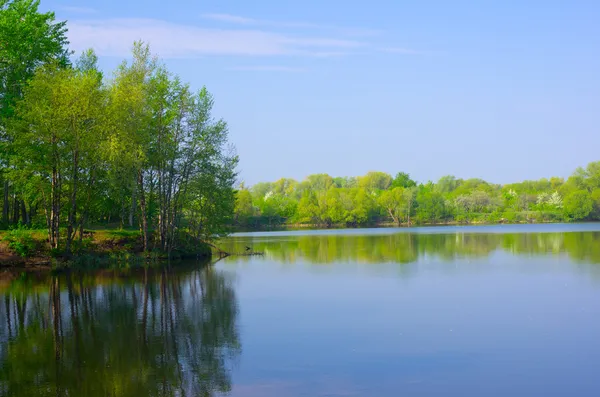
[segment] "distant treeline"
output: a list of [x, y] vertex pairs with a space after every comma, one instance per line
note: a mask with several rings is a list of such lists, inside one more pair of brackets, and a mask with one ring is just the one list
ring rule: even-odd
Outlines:
[[335, 177], [325, 174], [310, 175], [302, 182], [284, 178], [272, 183], [259, 183], [251, 187], [241, 185], [237, 193], [235, 212], [235, 225], [242, 227], [270, 227], [279, 225], [356, 226], [387, 223], [399, 225], [461, 223], [496, 223], [582, 221], [600, 220], [600, 162], [592, 162], [585, 168], [579, 168], [566, 180], [557, 177], [502, 185], [490, 183], [480, 179], [462, 179], [449, 175], [436, 182], [419, 183], [411, 179], [408, 173], [399, 172], [395, 177], [383, 172], [371, 172], [361, 177]]

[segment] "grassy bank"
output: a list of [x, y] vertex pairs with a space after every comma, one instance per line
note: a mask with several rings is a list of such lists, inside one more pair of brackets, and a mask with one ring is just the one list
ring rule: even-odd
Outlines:
[[157, 263], [167, 259], [176, 260], [203, 257], [207, 258], [211, 256], [211, 250], [208, 245], [182, 233], [178, 247], [169, 254], [153, 248], [148, 252], [144, 253], [140, 230], [109, 229], [89, 230], [84, 231], [84, 238], [75, 242], [72, 253], [68, 256], [62, 250], [52, 250], [48, 248], [47, 230], [32, 230], [20, 228], [6, 231], [0, 231], [0, 268], [62, 269], [69, 268], [112, 268], [135, 267], [140, 266], [153, 262]]

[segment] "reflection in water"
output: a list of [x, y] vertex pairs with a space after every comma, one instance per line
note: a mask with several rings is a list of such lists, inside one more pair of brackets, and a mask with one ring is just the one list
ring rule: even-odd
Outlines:
[[573, 260], [595, 263], [600, 263], [600, 232], [569, 232], [567, 233], [512, 233], [506, 234], [490, 233], [414, 234], [410, 233], [401, 233], [385, 235], [379, 234], [367, 234], [363, 235], [345, 234], [256, 237], [237, 237], [230, 240], [228, 249], [234, 252], [242, 251], [244, 246], [249, 245], [256, 251], [263, 251], [272, 259], [286, 263], [293, 263], [299, 260], [320, 264], [339, 262], [382, 263], [386, 262], [411, 263], [425, 256], [437, 257], [443, 260], [452, 260], [462, 257], [486, 257], [498, 249], [515, 254], [550, 254], [567, 253]]
[[71, 274], [58, 277], [47, 276], [36, 282], [15, 279], [0, 294], [0, 396], [209, 396], [231, 390], [230, 365], [240, 351], [237, 326], [237, 301], [231, 282], [224, 274], [210, 267], [199, 270], [180, 272], [147, 269], [128, 277]]

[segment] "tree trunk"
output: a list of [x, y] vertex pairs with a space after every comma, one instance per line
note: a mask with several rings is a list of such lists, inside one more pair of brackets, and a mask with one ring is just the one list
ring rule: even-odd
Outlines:
[[16, 225], [19, 222], [20, 206], [19, 200], [17, 195], [15, 192], [13, 199], [13, 216], [12, 223]]
[[133, 228], [134, 222], [134, 217], [136, 206], [136, 195], [135, 182], [134, 180], [133, 186], [134, 186], [132, 190], [131, 201], [129, 217], [129, 226]]
[[58, 233], [59, 229], [59, 216], [60, 206], [58, 172], [56, 165], [52, 169], [51, 194], [51, 211], [50, 216], [49, 239], [50, 247], [54, 249], [58, 248], [59, 237]]
[[396, 217], [393, 212], [390, 208], [388, 208], [388, 212], [392, 219], [394, 223], [396, 223], [399, 227], [400, 223], [399, 217]]
[[4, 184], [4, 193], [3, 206], [2, 219], [4, 224], [8, 224], [9, 218], [9, 181], [5, 179]]
[[78, 173], [78, 154], [76, 153], [73, 160], [74, 162], [73, 166], [72, 181], [71, 206], [69, 211], [68, 222], [67, 238], [66, 245], [65, 249], [68, 255], [71, 251], [71, 245], [75, 235], [76, 230], [77, 204]]
[[139, 169], [138, 174], [138, 182], [139, 194], [141, 225], [142, 238], [143, 248], [144, 252], [147, 252], [148, 246], [148, 231], [147, 212], [145, 195], [144, 190], [144, 182], [143, 171]]
[[160, 244], [161, 249], [164, 251], [166, 246], [166, 235], [165, 230], [166, 230], [165, 207], [164, 186], [163, 175], [163, 171], [159, 166], [158, 175], [158, 199], [159, 203], [158, 220], [158, 228]]
[[30, 220], [28, 215], [26, 205], [24, 200], [22, 198], [20, 203], [21, 209], [22, 219], [24, 224], [28, 225], [30, 224]]

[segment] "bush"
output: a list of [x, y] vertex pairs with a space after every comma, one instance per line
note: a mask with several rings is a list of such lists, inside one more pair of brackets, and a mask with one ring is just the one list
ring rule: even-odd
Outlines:
[[527, 221], [527, 217], [526, 213], [522, 212], [507, 211], [502, 214], [503, 219], [504, 218], [505, 222], [512, 223], [519, 223]]
[[490, 213], [487, 217], [487, 222], [490, 223], [499, 223], [503, 217], [502, 212], [499, 210], [494, 210], [494, 211]]
[[32, 235], [31, 231], [19, 228], [9, 231], [3, 239], [3, 241], [7, 243], [10, 250], [23, 257], [29, 257], [35, 252], [36, 248], [36, 243]]

